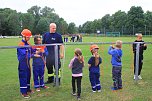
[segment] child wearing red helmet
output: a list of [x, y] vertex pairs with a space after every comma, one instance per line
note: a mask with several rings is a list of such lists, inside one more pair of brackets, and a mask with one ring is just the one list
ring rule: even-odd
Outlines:
[[31, 52], [31, 48], [29, 47], [23, 47], [25, 46], [27, 46], [31, 44], [28, 42], [30, 39], [30, 38], [32, 35], [31, 31], [27, 29], [24, 29], [21, 33], [21, 34], [23, 37], [20, 43], [19, 42], [19, 46], [24, 46], [19, 48], [17, 48], [17, 55], [19, 63], [18, 67], [18, 71], [20, 86], [20, 91], [23, 97], [26, 98], [30, 98], [30, 95], [29, 94], [34, 92], [30, 89], [30, 83], [31, 71], [30, 64]]
[[101, 88], [100, 79], [99, 80], [100, 76], [100, 67], [99, 66], [102, 62], [102, 60], [98, 53], [98, 49], [99, 49], [98, 45], [94, 44], [92, 46], [91, 44], [90, 50], [92, 54], [92, 55], [89, 60], [88, 62], [89, 72], [90, 84], [91, 82], [92, 90], [93, 92], [97, 92], [95, 91], [101, 92]]

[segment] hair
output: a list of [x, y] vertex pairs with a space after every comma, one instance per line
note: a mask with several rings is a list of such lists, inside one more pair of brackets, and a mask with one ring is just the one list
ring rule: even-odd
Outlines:
[[81, 49], [77, 48], [76, 47], [74, 54], [75, 52], [76, 57], [77, 56], [80, 63], [83, 63], [83, 58]]
[[39, 35], [35, 35], [34, 38], [34, 42], [36, 45], [39, 37], [41, 40], [41, 36]]
[[53, 26], [55, 26], [56, 28], [56, 24], [54, 23], [50, 23], [50, 27]]
[[117, 40], [116, 42], [116, 46], [117, 48], [121, 48], [122, 44], [122, 41], [121, 40]]
[[142, 39], [142, 33], [138, 33], [137, 36], [138, 39]]

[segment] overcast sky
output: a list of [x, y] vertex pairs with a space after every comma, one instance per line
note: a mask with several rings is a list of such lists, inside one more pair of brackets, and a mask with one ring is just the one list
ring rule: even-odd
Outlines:
[[66, 23], [74, 22], [77, 26], [82, 24], [86, 22], [87, 21], [93, 21], [94, 19], [98, 19], [103, 17], [106, 14], [113, 14], [119, 10], [125, 11], [125, 12], [129, 11], [130, 7], [133, 6], [141, 6], [145, 13], [147, 10], [152, 11], [152, 0], [0, 0], [0, 8], [10, 8], [17, 11], [18, 12], [26, 13], [29, 8], [36, 5], [41, 7], [42, 8], [45, 6], [47, 6], [55, 9], [55, 13], [56, 13], [66, 21], [68, 22]]

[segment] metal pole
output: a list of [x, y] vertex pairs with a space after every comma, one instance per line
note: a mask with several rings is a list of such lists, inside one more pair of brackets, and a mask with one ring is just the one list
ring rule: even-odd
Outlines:
[[122, 27], [122, 38], [123, 36], [123, 25]]
[[146, 24], [145, 26], [145, 36], [146, 34]]
[[134, 24], [133, 26], [133, 37], [134, 35]]
[[58, 45], [53, 46], [56, 48], [54, 48], [55, 54], [55, 81], [54, 79], [55, 86], [57, 86], [58, 88], [59, 84], [58, 71]]
[[106, 37], [105, 26], [104, 28], [104, 34]]
[[135, 74], [135, 81], [139, 80], [138, 79], [138, 75], [139, 65], [139, 51], [140, 43], [136, 43], [136, 62], [135, 69], [136, 67]]

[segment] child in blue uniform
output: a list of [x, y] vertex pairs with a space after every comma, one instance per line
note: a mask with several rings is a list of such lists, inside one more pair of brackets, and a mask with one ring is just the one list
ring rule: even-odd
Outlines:
[[99, 66], [102, 62], [102, 60], [98, 53], [98, 49], [99, 49], [98, 45], [94, 45], [96, 44], [92, 45], [91, 44], [90, 50], [92, 54], [92, 55], [88, 62], [89, 70], [89, 74], [90, 82], [92, 87], [92, 91], [94, 92], [99, 91], [97, 92], [101, 92], [100, 76], [100, 67]]
[[[40, 87], [45, 88], [50, 88], [44, 85], [44, 77], [45, 63], [45, 56], [48, 55], [47, 48], [44, 46], [34, 46], [32, 52], [33, 52], [32, 54], [33, 62], [32, 67], [33, 65], [33, 74], [34, 82], [34, 86], [36, 90], [36, 91], [40, 91]], [[37, 34], [34, 38], [34, 41], [35, 45], [40, 45], [41, 43], [41, 37], [38, 35]]]
[[81, 49], [77, 48], [76, 47], [74, 54], [75, 52], [74, 57], [70, 62], [69, 67], [70, 68], [72, 69], [72, 88], [73, 90], [72, 95], [74, 95], [75, 97], [76, 93], [75, 80], [77, 83], [77, 99], [80, 100], [81, 88], [81, 81], [83, 73], [82, 75], [82, 69], [84, 66], [84, 59], [82, 55]]
[[[29, 93], [33, 93], [33, 92], [30, 88], [30, 83], [31, 71], [30, 64], [31, 52], [31, 48], [29, 47], [22, 47], [24, 48], [20, 47], [22, 48], [17, 48], [17, 54], [19, 63], [18, 66], [18, 71], [20, 86], [20, 91], [23, 97], [26, 98], [30, 98], [30, 97]], [[30, 45], [28, 41], [30, 40], [30, 38], [32, 35], [31, 31], [27, 29], [24, 29], [21, 33], [21, 34], [23, 37], [22, 41], [19, 44], [19, 46], [25, 46]]]
[[121, 76], [122, 64], [121, 60], [122, 54], [122, 49], [121, 51], [122, 45], [122, 41], [118, 40], [116, 42], [116, 47], [115, 48], [112, 46], [109, 47], [108, 53], [111, 55], [112, 55], [111, 63], [112, 65], [112, 72], [113, 86], [111, 89], [114, 90], [122, 89], [122, 81]]

